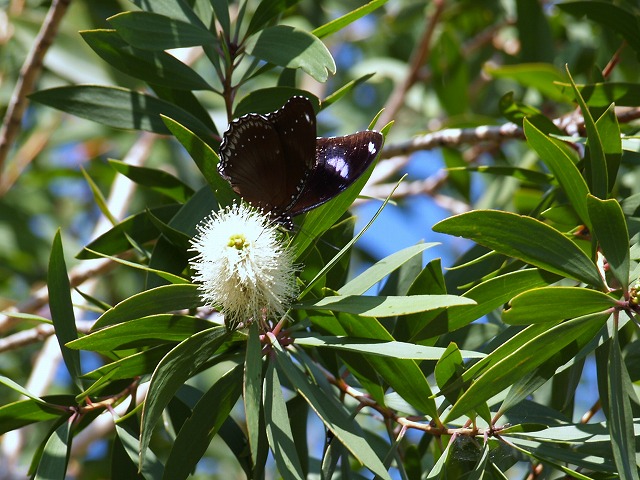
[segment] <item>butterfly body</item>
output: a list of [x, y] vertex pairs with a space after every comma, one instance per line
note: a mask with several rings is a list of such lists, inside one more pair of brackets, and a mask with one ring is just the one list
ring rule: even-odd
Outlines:
[[376, 157], [382, 144], [382, 135], [378, 132], [368, 130], [341, 137], [316, 138], [316, 126], [315, 113], [309, 100], [300, 96], [294, 96], [281, 109], [265, 115], [248, 114], [232, 121], [224, 135], [220, 150], [219, 172], [239, 195], [255, 207], [267, 212], [278, 222], [286, 226], [291, 225], [291, 217], [304, 213], [332, 199], [351, 185], [368, 167]]

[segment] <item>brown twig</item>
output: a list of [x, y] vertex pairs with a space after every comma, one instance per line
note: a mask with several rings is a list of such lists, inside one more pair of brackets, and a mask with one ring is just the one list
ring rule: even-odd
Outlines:
[[0, 130], [0, 176], [4, 169], [4, 165], [11, 146], [20, 129], [21, 119], [27, 104], [26, 97], [32, 90], [43, 64], [43, 59], [55, 36], [61, 21], [69, 5], [71, 0], [53, 0], [44, 22], [26, 59], [21, 69], [19, 77]]
[[385, 125], [394, 119], [404, 102], [405, 97], [408, 91], [415, 83], [419, 76], [419, 71], [429, 56], [431, 43], [436, 26], [444, 10], [444, 0], [434, 0], [435, 9], [426, 27], [421, 40], [415, 51], [413, 52], [408, 73], [403, 82], [396, 85], [391, 95], [386, 103], [385, 108], [379, 120], [379, 125]]

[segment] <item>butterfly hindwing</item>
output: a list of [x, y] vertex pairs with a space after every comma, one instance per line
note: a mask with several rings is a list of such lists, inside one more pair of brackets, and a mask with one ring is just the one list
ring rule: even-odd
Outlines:
[[316, 161], [303, 190], [297, 201], [290, 210], [290, 215], [298, 215], [314, 208], [332, 199], [351, 185], [362, 175], [376, 158], [381, 147], [383, 138], [379, 132], [368, 130], [345, 136], [324, 138], [320, 137], [316, 139]]

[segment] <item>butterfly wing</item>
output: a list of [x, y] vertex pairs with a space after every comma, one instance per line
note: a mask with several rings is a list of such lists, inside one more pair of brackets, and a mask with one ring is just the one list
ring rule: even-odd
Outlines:
[[220, 149], [219, 174], [229, 182], [234, 190], [253, 206], [263, 209], [279, 220], [288, 216], [290, 208], [298, 198], [315, 159], [315, 115], [311, 104], [305, 97], [293, 97], [278, 111], [265, 115], [249, 114], [232, 121], [225, 133]]
[[306, 182], [303, 190], [293, 206], [289, 210], [289, 215], [297, 215], [310, 210], [330, 200], [346, 189], [358, 179], [367, 169], [377, 156], [382, 145], [383, 137], [379, 132], [368, 130], [341, 137], [316, 138], [316, 162]]

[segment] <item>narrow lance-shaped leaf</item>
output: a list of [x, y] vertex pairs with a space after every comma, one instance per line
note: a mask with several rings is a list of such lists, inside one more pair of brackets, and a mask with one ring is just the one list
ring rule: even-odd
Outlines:
[[368, 3], [330, 22], [315, 29], [312, 33], [319, 38], [323, 38], [344, 28], [348, 25], [354, 22], [360, 18], [370, 13], [384, 5], [389, 0], [373, 0]]
[[165, 465], [163, 479], [170, 480], [188, 477], [207, 450], [212, 439], [217, 433], [225, 421], [240, 395], [242, 382], [242, 366], [238, 364], [226, 372], [218, 379], [200, 399], [193, 410], [191, 416], [184, 422], [173, 443], [171, 451]]
[[632, 384], [628, 376], [627, 368], [621, 355], [617, 332], [615, 329], [613, 336], [610, 340], [608, 373], [607, 377], [608, 387], [608, 402], [607, 423], [611, 436], [611, 442], [614, 459], [619, 471], [621, 479], [630, 480], [639, 480], [635, 446], [633, 413], [630, 400], [630, 395], [635, 395]]
[[372, 317], [388, 317], [426, 311], [453, 306], [466, 305], [475, 305], [475, 300], [452, 295], [422, 295], [400, 296], [364, 296], [350, 295], [348, 296], [332, 296], [317, 300], [307, 301], [296, 304], [292, 308], [299, 309], [328, 310], [339, 312], [343, 312]]
[[509, 307], [502, 315], [502, 319], [505, 323], [513, 325], [520, 325], [533, 323], [554, 321], [577, 317], [613, 308], [617, 303], [615, 299], [601, 292], [584, 288], [561, 287], [546, 287], [529, 290], [518, 295], [511, 300]]
[[153, 373], [142, 413], [142, 419], [140, 443], [140, 466], [144, 463], [146, 453], [151, 437], [152, 431], [159, 419], [163, 410], [180, 387], [189, 378], [214, 354], [227, 338], [225, 327], [215, 327], [194, 335], [181, 343], [169, 352], [160, 362]]
[[596, 266], [579, 247], [557, 230], [552, 227], [532, 218], [511, 213], [492, 210], [477, 210], [454, 216], [440, 222], [433, 227], [434, 231], [467, 238], [498, 252], [521, 260], [545, 270], [578, 280], [599, 288], [605, 287]]
[[585, 172], [590, 185], [591, 192], [598, 198], [605, 199], [608, 197], [608, 170], [602, 140], [591, 113], [574, 82], [567, 65], [566, 70], [576, 98], [582, 112], [587, 133], [588, 141], [589, 154], [585, 162]]
[[611, 191], [615, 186], [622, 156], [623, 142], [621, 135], [620, 126], [617, 117], [616, 110], [616, 106], [613, 102], [597, 120], [596, 124], [602, 143], [606, 160], [606, 164], [609, 184], [608, 191]]
[[175, 19], [162, 15], [149, 12], [130, 11], [117, 14], [108, 19], [109, 23], [114, 26], [120, 36], [126, 40], [129, 44], [140, 49], [156, 51], [194, 46], [213, 45], [217, 43], [217, 38], [206, 29], [196, 24]]
[[132, 47], [119, 36], [115, 30], [101, 30], [80, 31], [83, 38], [96, 53], [110, 65], [127, 74], [152, 84], [174, 89], [192, 90], [211, 89], [205, 80], [193, 70], [173, 56], [164, 51], [148, 51]]
[[35, 476], [35, 480], [50, 480], [48, 479], [66, 478], [66, 473], [69, 456], [69, 450], [71, 446], [71, 428], [72, 422], [66, 418], [51, 434], [45, 444], [42, 454]]
[[592, 228], [612, 273], [619, 282], [625, 292], [628, 288], [629, 284], [630, 259], [629, 236], [626, 220], [621, 206], [616, 199], [601, 200], [589, 194], [587, 203], [592, 224]]
[[567, 196], [579, 217], [586, 226], [590, 228], [590, 223], [586, 203], [586, 197], [589, 192], [587, 184], [575, 164], [569, 148], [559, 140], [547, 136], [525, 118], [524, 123], [524, 131], [528, 142], [555, 177]]
[[390, 476], [382, 462], [365, 439], [364, 433], [342, 404], [338, 403], [335, 399], [312, 383], [299, 370], [274, 337], [269, 332], [268, 335], [276, 353], [275, 357], [279, 367], [287, 376], [293, 386], [307, 401], [312, 409], [316, 412], [323, 422], [353, 455], [360, 463], [364, 465], [374, 473], [384, 479], [390, 480]]
[[278, 371], [275, 367], [277, 362], [271, 361], [268, 366], [265, 378], [263, 396], [267, 437], [279, 471], [285, 480], [294, 479], [304, 479], [304, 474], [296, 450], [286, 405], [282, 392]]
[[426, 249], [436, 245], [436, 243], [425, 243], [412, 246], [399, 251], [381, 260], [338, 290], [339, 295], [361, 295], [374, 285], [415, 256], [420, 254]]
[[203, 138], [212, 138], [214, 132], [193, 115], [180, 107], [174, 104], [149, 95], [118, 87], [97, 86], [91, 85], [82, 85], [78, 86], [64, 86], [36, 92], [30, 95], [31, 99], [43, 104], [80, 117], [116, 128], [123, 129], [143, 130], [166, 135], [168, 131], [159, 115], [166, 115], [185, 125]]
[[49, 294], [49, 305], [57, 339], [62, 353], [62, 357], [72, 379], [82, 391], [82, 387], [79, 377], [81, 373], [79, 352], [66, 347], [66, 343], [78, 338], [70, 290], [70, 283], [68, 279], [61, 238], [59, 229], [53, 241], [49, 264], [47, 282]]
[[[525, 374], [531, 371], [578, 338], [582, 339], [584, 344], [598, 332], [610, 314], [593, 314], [588, 316], [576, 318], [547, 329], [515, 351], [487, 369], [477, 378], [453, 406], [445, 421], [451, 421], [463, 415], [489, 399], [511, 385]], [[466, 381], [471, 369], [463, 377]], [[484, 360], [489, 361], [491, 354]], [[519, 368], [512, 368], [515, 364]]]
[[[139, 442], [138, 434], [134, 432], [129, 425], [121, 423], [116, 423], [115, 426], [117, 436], [121, 443], [124, 450], [131, 460], [134, 465], [138, 462]], [[140, 468], [141, 474], [146, 478], [158, 479], [162, 478], [163, 470], [163, 466], [152, 450], [148, 449], [145, 460]]]
[[219, 162], [219, 156], [208, 143], [186, 127], [174, 119], [163, 115], [161, 117], [166, 126], [175, 137], [185, 148], [195, 162], [208, 184], [212, 189], [218, 201], [221, 205], [226, 205], [231, 204], [233, 200], [239, 197], [232, 189], [228, 182], [223, 179], [217, 172], [217, 166]]
[[243, 397], [245, 409], [248, 439], [251, 452], [252, 463], [255, 465], [258, 458], [260, 433], [259, 429], [261, 425], [260, 418], [260, 414], [262, 394], [262, 354], [257, 321], [250, 325], [245, 361], [245, 365], [243, 389]]
[[134, 319], [156, 314], [161, 314], [172, 311], [197, 307], [202, 303], [197, 285], [189, 284], [175, 284], [162, 286], [136, 294], [124, 300], [103, 314], [93, 325], [92, 331], [108, 326]]

